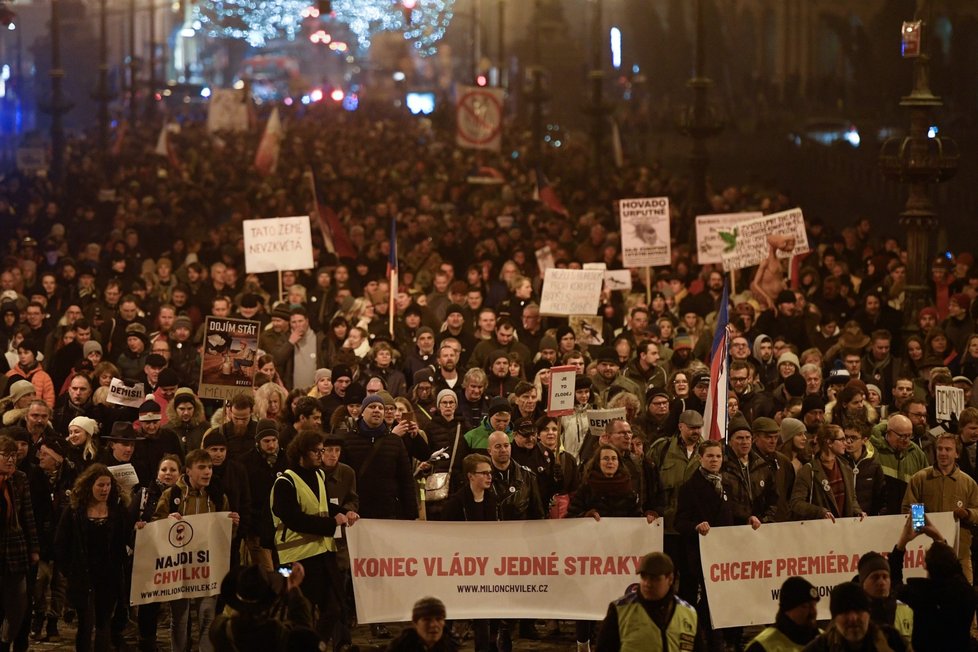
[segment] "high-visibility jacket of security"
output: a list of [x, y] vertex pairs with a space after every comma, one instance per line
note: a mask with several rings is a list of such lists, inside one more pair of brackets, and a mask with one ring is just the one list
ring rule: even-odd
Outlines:
[[317, 487], [313, 488], [292, 469], [286, 471], [276, 479], [270, 497], [275, 535], [274, 540], [281, 564], [291, 563], [336, 550], [336, 546], [332, 537], [314, 533], [302, 532], [289, 528], [276, 512], [274, 506], [275, 486], [279, 483], [288, 483], [293, 486], [300, 510], [304, 514], [330, 519], [329, 509], [330, 505], [326, 489], [325, 474], [320, 468], [315, 471]]

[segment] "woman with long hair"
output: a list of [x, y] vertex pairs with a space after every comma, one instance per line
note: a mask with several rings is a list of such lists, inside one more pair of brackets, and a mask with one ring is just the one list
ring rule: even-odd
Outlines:
[[791, 513], [797, 520], [831, 519], [866, 515], [857, 501], [853, 471], [844, 458], [847, 449], [846, 438], [843, 428], [835, 424], [826, 423], [821, 425], [815, 435], [816, 454], [812, 460], [801, 468], [797, 474], [790, 502]]
[[104, 464], [93, 464], [77, 478], [70, 499], [70, 507], [63, 512], [55, 534], [54, 551], [56, 565], [65, 574], [68, 585], [67, 595], [78, 615], [78, 625], [75, 642], [77, 651], [87, 652], [93, 648], [92, 636], [94, 631], [94, 649], [98, 652], [109, 650], [111, 617], [118, 602], [124, 599], [125, 571], [131, 523], [127, 508], [130, 498]]
[[66, 439], [69, 445], [66, 452], [69, 460], [80, 471], [92, 464], [97, 457], [98, 449], [95, 439], [100, 430], [98, 422], [86, 416], [77, 416], [69, 422]]
[[968, 337], [966, 346], [961, 358], [960, 374], [973, 381], [978, 377], [978, 334], [973, 333]]
[[575, 390], [574, 413], [561, 417], [561, 442], [563, 450], [573, 456], [575, 460], [580, 461], [580, 448], [589, 431], [589, 423], [586, 410], [595, 408], [592, 390], [592, 382], [590, 378], [584, 375], [576, 375], [575, 380]]
[[928, 334], [924, 342], [924, 359], [932, 366], [943, 366], [948, 367], [951, 371], [952, 375], [956, 374], [959, 368], [960, 360], [959, 354], [955, 349], [953, 344], [942, 328], [934, 326]]
[[[613, 446], [605, 444], [599, 447], [589, 462], [585, 465], [581, 485], [571, 500], [567, 514], [569, 518], [591, 517], [598, 521], [603, 517], [638, 517], [643, 515], [639, 496], [633, 485], [630, 475], [622, 466], [618, 450]], [[578, 620], [576, 624], [577, 650], [589, 649], [588, 642], [596, 634], [595, 622]]]
[[284, 388], [285, 386], [281, 378], [275, 365], [274, 358], [269, 354], [264, 354], [258, 357], [256, 364], [256, 372], [264, 375], [269, 381], [274, 382]]
[[284, 423], [285, 407], [288, 400], [288, 392], [282, 387], [273, 381], [269, 381], [260, 386], [255, 392], [255, 408], [254, 412], [257, 419], [273, 419], [280, 423]]

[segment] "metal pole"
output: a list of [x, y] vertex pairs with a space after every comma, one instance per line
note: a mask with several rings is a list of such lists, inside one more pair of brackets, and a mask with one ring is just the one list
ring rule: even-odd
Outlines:
[[504, 79], [504, 74], [507, 69], [505, 51], [505, 0], [497, 0], [498, 18], [497, 48], [498, 66], [498, 86], [501, 88], [505, 86]]
[[534, 11], [535, 15], [533, 39], [533, 59], [534, 65], [532, 73], [533, 84], [532, 97], [532, 114], [531, 118], [532, 134], [532, 144], [531, 151], [534, 164], [539, 165], [542, 161], [541, 147], [543, 139], [543, 120], [542, 107], [543, 97], [541, 59], [541, 35], [540, 31], [541, 9], [541, 0], [534, 0]]
[[603, 0], [593, 0], [594, 8], [592, 23], [592, 69], [590, 74], [591, 86], [591, 105], [590, 110], [592, 121], [591, 125], [592, 165], [599, 177], [603, 175], [602, 156], [602, 144], [604, 133], [605, 110], [603, 98], [603, 80], [604, 76], [603, 65]]
[[136, 52], [136, 13], [135, 0], [129, 0], [129, 68], [130, 72], [129, 79], [129, 116], [130, 128], [135, 128], [137, 121], [137, 108], [136, 104], [138, 67]]
[[156, 10], [156, 6], [154, 1], [150, 0], [149, 6], [148, 19], [149, 48], [148, 57], [149, 74], [147, 83], [146, 108], [147, 118], [152, 119], [155, 107], [155, 95], [157, 88], [157, 81], [156, 74], [157, 70], [156, 51], [156, 22], [155, 18]]
[[51, 34], [51, 68], [50, 72], [51, 92], [51, 118], [50, 135], [52, 147], [51, 177], [57, 183], [62, 180], [64, 150], [65, 145], [62, 114], [65, 110], [62, 89], [62, 82], [64, 75], [64, 71], [61, 66], [60, 37], [60, 0], [51, 0], [50, 26]]
[[99, 145], [103, 158], [108, 150], [109, 115], [108, 104], [109, 100], [108, 83], [107, 4], [107, 0], [99, 0], [99, 68], [97, 92], [98, 110], [98, 123]]

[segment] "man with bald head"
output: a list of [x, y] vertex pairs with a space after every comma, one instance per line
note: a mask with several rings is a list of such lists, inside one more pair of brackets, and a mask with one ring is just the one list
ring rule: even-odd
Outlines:
[[910, 478], [919, 471], [929, 466], [927, 455], [912, 439], [913, 433], [913, 424], [909, 418], [901, 414], [891, 416], [885, 425], [885, 429], [882, 433], [878, 432], [871, 437], [871, 442], [876, 450], [877, 458], [883, 469], [885, 478], [884, 489], [885, 496], [882, 514], [901, 514], [901, 505]]

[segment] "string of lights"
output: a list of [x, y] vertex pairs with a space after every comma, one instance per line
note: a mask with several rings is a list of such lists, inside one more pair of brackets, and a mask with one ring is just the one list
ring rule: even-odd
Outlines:
[[[452, 19], [454, 0], [334, 0], [330, 3], [333, 12], [328, 20], [346, 25], [357, 38], [356, 47], [361, 54], [369, 49], [372, 38], [378, 33], [388, 31], [401, 32], [422, 57], [436, 54], [438, 43], [443, 37]], [[195, 5], [195, 17], [208, 37], [221, 39], [244, 40], [254, 47], [261, 47], [269, 42], [281, 39], [294, 40], [300, 33], [310, 5], [309, 0], [278, 0], [267, 2], [256, 0], [206, 0]]]

